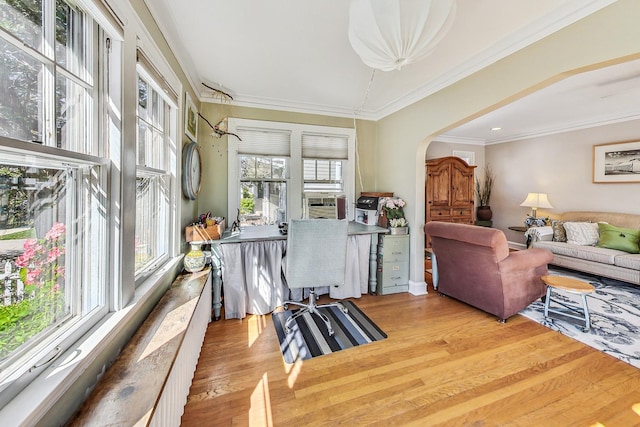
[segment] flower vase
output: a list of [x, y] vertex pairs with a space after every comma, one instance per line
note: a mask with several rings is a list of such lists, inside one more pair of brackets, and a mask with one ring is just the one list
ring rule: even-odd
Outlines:
[[201, 244], [191, 244], [191, 250], [185, 255], [184, 260], [184, 269], [191, 273], [200, 271], [204, 268], [206, 260], [205, 254], [201, 249]]

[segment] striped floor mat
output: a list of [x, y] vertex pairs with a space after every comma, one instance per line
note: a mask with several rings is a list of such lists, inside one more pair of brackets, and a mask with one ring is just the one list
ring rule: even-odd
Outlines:
[[290, 310], [272, 314], [272, 318], [275, 326], [283, 356], [286, 363], [293, 363], [297, 360], [303, 360], [384, 339], [388, 336], [351, 301], [343, 300], [343, 305], [347, 308], [348, 314], [343, 313], [338, 307], [331, 307], [319, 309], [331, 320], [334, 331], [334, 335], [330, 337], [327, 332], [326, 325], [319, 317], [306, 314], [297, 318], [295, 323], [287, 335], [284, 330], [284, 323], [291, 314]]

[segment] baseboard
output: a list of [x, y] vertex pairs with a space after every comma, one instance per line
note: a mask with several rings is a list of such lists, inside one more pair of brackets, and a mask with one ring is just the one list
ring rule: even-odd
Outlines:
[[427, 283], [423, 281], [421, 282], [417, 282], [409, 281], [409, 287], [408, 292], [413, 295], [424, 295], [428, 294], [427, 289]]

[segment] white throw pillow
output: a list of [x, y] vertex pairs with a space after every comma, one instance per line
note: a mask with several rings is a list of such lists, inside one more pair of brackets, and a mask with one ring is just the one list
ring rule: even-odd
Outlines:
[[564, 226], [567, 238], [567, 243], [571, 244], [587, 246], [594, 246], [597, 244], [599, 237], [598, 223], [580, 222], [565, 222]]

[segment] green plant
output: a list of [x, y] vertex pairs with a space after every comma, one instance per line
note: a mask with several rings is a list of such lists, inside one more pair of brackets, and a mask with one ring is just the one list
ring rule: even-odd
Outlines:
[[478, 176], [475, 181], [475, 192], [478, 199], [479, 206], [489, 206], [492, 189], [495, 181], [495, 175], [490, 165], [488, 163], [485, 167], [484, 179], [480, 180]]
[[386, 198], [382, 200], [382, 207], [388, 220], [404, 218], [404, 214], [403, 209], [406, 203], [400, 198]]
[[253, 196], [246, 187], [242, 187], [242, 197], [240, 201], [240, 213], [245, 214], [249, 214], [254, 212], [255, 206], [255, 201]]

